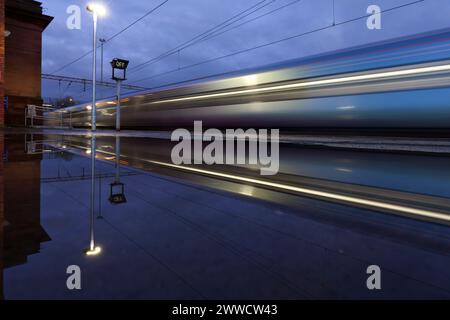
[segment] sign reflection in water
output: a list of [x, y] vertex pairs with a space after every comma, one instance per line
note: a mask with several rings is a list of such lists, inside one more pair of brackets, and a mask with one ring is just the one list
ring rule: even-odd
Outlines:
[[115, 166], [116, 170], [115, 176], [115, 180], [114, 182], [110, 184], [110, 195], [109, 200], [111, 203], [116, 205], [126, 203], [127, 201], [126, 197], [125, 196], [125, 187], [124, 183], [121, 183], [120, 178], [120, 136], [116, 136], [115, 160], [116, 160]]

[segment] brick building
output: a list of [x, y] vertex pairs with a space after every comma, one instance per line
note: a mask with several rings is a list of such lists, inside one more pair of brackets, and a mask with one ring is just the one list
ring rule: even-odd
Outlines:
[[4, 24], [5, 20], [4, 15], [4, 0], [0, 0], [0, 127], [4, 125], [4, 109], [2, 105], [4, 100], [4, 71], [5, 39], [5, 28]]
[[[27, 104], [41, 104], [41, 61], [42, 33], [53, 18], [42, 14], [41, 3], [33, 0], [0, 0], [0, 127], [7, 126], [24, 126], [24, 109]], [[25, 155], [23, 150], [23, 137], [17, 137], [18, 141], [10, 141], [7, 151], [4, 145], [4, 137], [0, 133], [0, 155], [3, 159], [0, 163], [0, 301], [3, 297], [3, 269], [26, 262], [27, 256], [38, 251], [40, 242], [50, 240], [40, 224], [40, 155]]]
[[29, 0], [0, 0], [5, 10], [0, 10], [0, 16], [4, 15], [3, 23], [0, 23], [0, 28], [4, 28], [3, 34], [5, 35], [2, 40], [5, 42], [4, 48], [3, 81], [3, 88], [0, 89], [6, 97], [1, 100], [3, 105], [0, 117], [7, 126], [23, 126], [24, 120], [24, 109], [27, 104], [33, 104], [38, 105], [42, 104], [41, 91], [42, 33], [52, 20], [53, 18], [43, 14], [41, 3], [37, 1]]

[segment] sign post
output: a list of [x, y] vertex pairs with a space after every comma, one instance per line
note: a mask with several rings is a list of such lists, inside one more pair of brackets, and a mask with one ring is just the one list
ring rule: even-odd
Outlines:
[[117, 91], [116, 114], [116, 130], [120, 132], [121, 126], [121, 120], [120, 116], [121, 116], [120, 112], [121, 102], [121, 85], [122, 81], [126, 80], [126, 70], [128, 66], [129, 62], [130, 61], [115, 58], [111, 61], [112, 71], [112, 79], [116, 81], [117, 85]]
[[117, 80], [117, 89], [116, 94], [117, 98], [116, 107], [116, 130], [119, 131], [120, 131], [121, 115], [121, 80]]

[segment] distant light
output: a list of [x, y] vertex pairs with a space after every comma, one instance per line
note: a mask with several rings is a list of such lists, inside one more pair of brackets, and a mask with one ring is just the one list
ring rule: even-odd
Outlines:
[[89, 149], [88, 149], [84, 152], [87, 154], [91, 154], [93, 152]]
[[350, 110], [355, 109], [355, 106], [342, 106], [337, 108], [340, 110]]
[[88, 110], [92, 110], [92, 106], [91, 105], [87, 105], [89, 106], [86, 106], [87, 111]]
[[89, 3], [86, 8], [89, 12], [97, 14], [99, 16], [105, 16], [106, 14], [106, 10], [105, 6], [99, 3]]
[[100, 246], [99, 248], [98, 246], [93, 249], [89, 249], [85, 251], [85, 254], [88, 256], [93, 256], [98, 255], [100, 254], [102, 250]]
[[247, 86], [253, 86], [258, 84], [258, 76], [256, 75], [248, 75], [243, 78], [244, 82]]

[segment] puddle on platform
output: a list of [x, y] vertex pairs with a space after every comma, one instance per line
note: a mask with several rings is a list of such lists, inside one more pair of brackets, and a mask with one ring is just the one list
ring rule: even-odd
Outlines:
[[[91, 174], [92, 140], [83, 137], [39, 136], [10, 135], [1, 137], [2, 153], [1, 177], [2, 207], [0, 215], [0, 289], [4, 299], [42, 299], [46, 298], [83, 299], [121, 298], [126, 299], [231, 299], [364, 298], [450, 298], [450, 239], [448, 227], [297, 196], [295, 207], [256, 199], [254, 185], [240, 185], [236, 195], [213, 186], [224, 182], [212, 181], [208, 187], [192, 181], [177, 180], [177, 175], [167, 176], [148, 165], [148, 160], [168, 161], [170, 145], [161, 140], [122, 138], [120, 142], [120, 161], [117, 167], [116, 137], [97, 137], [94, 181]], [[280, 174], [287, 176], [297, 176], [450, 198], [450, 160], [445, 157], [415, 156], [283, 147], [281, 151]], [[382, 291], [371, 291], [366, 288], [367, 266], [377, 264], [382, 269]], [[81, 272], [81, 290], [69, 290], [66, 285], [68, 266], [79, 265]], [[85, 251], [92, 243], [102, 250], [97, 255], [87, 256]], [[92, 180], [95, 186], [93, 217], [91, 213]]]

